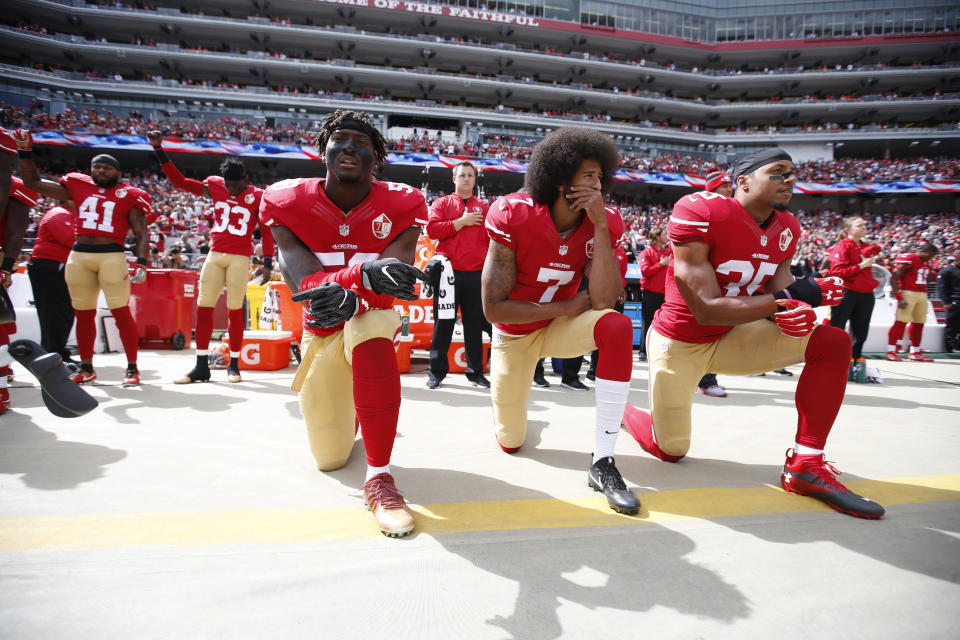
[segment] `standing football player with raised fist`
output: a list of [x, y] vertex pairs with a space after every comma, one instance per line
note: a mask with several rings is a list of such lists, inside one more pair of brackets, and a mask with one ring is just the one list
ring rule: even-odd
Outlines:
[[[593, 455], [588, 470], [588, 484], [605, 495], [609, 506], [620, 513], [637, 514], [641, 502], [625, 484], [615, 464], [614, 451], [629, 391], [632, 368], [632, 323], [628, 317], [613, 310], [624, 288], [614, 250], [625, 229], [619, 211], [604, 205], [604, 196], [612, 186], [619, 161], [616, 143], [608, 136], [586, 128], [563, 128], [551, 133], [534, 147], [525, 178], [524, 192], [503, 196], [490, 207], [485, 224], [490, 240], [482, 275], [482, 297], [485, 316], [494, 324], [491, 376], [493, 411], [497, 442], [506, 453], [516, 453], [525, 441], [530, 383], [540, 357], [572, 358], [599, 349], [595, 382], [596, 406]], [[588, 289], [577, 291], [584, 276], [589, 278]]]
[[[213, 200], [210, 250], [201, 269], [195, 334], [196, 342], [196, 361], [194, 369], [173, 381], [178, 384], [207, 381], [211, 378], [208, 361], [209, 344], [213, 328], [213, 310], [225, 284], [228, 315], [228, 331], [230, 347], [230, 359], [227, 369], [228, 383], [240, 382], [239, 357], [246, 323], [242, 306], [245, 297], [252, 246], [252, 234], [258, 223], [258, 213], [263, 190], [251, 185], [245, 166], [238, 158], [227, 158], [220, 164], [220, 176], [209, 175], [202, 181], [190, 179], [183, 176], [163, 150], [161, 131], [149, 131], [147, 136], [165, 174], [174, 186], [197, 196], [204, 196]], [[256, 271], [262, 283], [268, 281], [271, 273], [274, 245], [272, 236], [266, 225], [260, 225], [263, 248], [263, 266]]]
[[[138, 330], [128, 304], [131, 282], [143, 282], [146, 278], [147, 250], [148, 246], [147, 217], [151, 212], [151, 200], [147, 193], [120, 180], [122, 175], [118, 161], [111, 155], [101, 154], [92, 158], [90, 175], [75, 172], [66, 174], [57, 182], [41, 179], [32, 157], [32, 138], [28, 131], [19, 130], [15, 133], [23, 182], [29, 188], [57, 200], [72, 200], [77, 208], [76, 242], [67, 260], [65, 276], [76, 318], [76, 335], [82, 368], [71, 378], [78, 384], [92, 383], [97, 377], [92, 360], [96, 333], [95, 318], [98, 293], [102, 290], [117, 326], [128, 362], [122, 384], [126, 387], [141, 384], [137, 365], [138, 347]], [[130, 275], [124, 252], [124, 242], [129, 230], [134, 233], [137, 268]]]
[[839, 304], [844, 293], [839, 278], [795, 280], [789, 269], [801, 231], [797, 219], [786, 210], [797, 179], [791, 157], [779, 148], [753, 152], [737, 162], [733, 176], [737, 192], [733, 198], [705, 191], [684, 196], [675, 205], [667, 228], [675, 253], [668, 271], [665, 302], [655, 317], [648, 339], [650, 401], [652, 414], [628, 406], [623, 424], [645, 450], [664, 461], [675, 462], [684, 457], [690, 447], [691, 407], [697, 381], [706, 371], [746, 376], [802, 362], [806, 363], [797, 385], [796, 401], [799, 417], [794, 446], [788, 450], [780, 481], [787, 491], [819, 499], [840, 512], [864, 518], [881, 518], [885, 511], [880, 505], [849, 491], [835, 477], [836, 470], [826, 461], [823, 449], [844, 397], [852, 340], [843, 329], [818, 324], [813, 307]]
[[395, 483], [389, 467], [397, 426], [400, 403], [400, 381], [394, 346], [401, 320], [393, 307], [393, 298], [415, 300], [414, 283], [426, 277], [412, 265], [420, 227], [427, 222], [427, 209], [421, 191], [406, 185], [375, 180], [373, 174], [386, 157], [386, 142], [366, 113], [338, 110], [326, 117], [315, 141], [327, 167], [327, 178], [288, 179], [267, 187], [261, 203], [260, 221], [272, 228], [277, 247], [280, 267], [295, 301], [305, 302], [303, 358], [292, 385], [299, 398], [313, 455], [320, 471], [337, 470], [347, 462], [359, 426], [368, 463], [363, 495], [383, 534], [395, 538], [411, 533], [416, 523]]

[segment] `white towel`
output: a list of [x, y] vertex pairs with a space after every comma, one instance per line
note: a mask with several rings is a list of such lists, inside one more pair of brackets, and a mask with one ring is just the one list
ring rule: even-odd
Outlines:
[[455, 281], [454, 270], [449, 260], [446, 256], [436, 255], [433, 257], [442, 263], [442, 270], [438, 290], [435, 294], [438, 296], [438, 304], [437, 319], [454, 319], [456, 315], [455, 295], [454, 282]]

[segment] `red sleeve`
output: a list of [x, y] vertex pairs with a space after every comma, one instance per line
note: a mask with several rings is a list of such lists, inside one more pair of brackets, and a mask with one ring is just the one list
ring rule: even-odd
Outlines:
[[6, 153], [12, 155], [16, 155], [17, 151], [17, 146], [15, 141], [12, 136], [7, 130], [0, 128], [0, 152]]
[[[725, 198], [708, 192], [700, 192], [684, 196], [674, 205], [667, 229], [669, 237], [673, 242], [701, 242], [711, 245], [710, 236], [711, 207], [712, 203], [721, 204]], [[704, 199], [704, 195], [709, 195], [708, 199]]]
[[[500, 197], [489, 209], [485, 221], [485, 227], [488, 237], [496, 242], [516, 251], [516, 245], [513, 233], [509, 223], [510, 219], [510, 208], [516, 204], [516, 201], [512, 202], [507, 200], [507, 197]], [[529, 201], [531, 207], [534, 205], [531, 197]]]
[[176, 167], [173, 162], [169, 160], [161, 165], [161, 169], [176, 188], [184, 190], [197, 196], [202, 196], [204, 189], [203, 182], [192, 179], [186, 178]]
[[16, 176], [12, 176], [11, 179], [10, 197], [13, 197], [25, 205], [29, 208], [33, 208], [37, 203], [39, 197], [38, 193], [24, 186], [22, 180]]
[[265, 257], [269, 256], [272, 257], [275, 255], [275, 245], [271, 231], [269, 226], [261, 223], [259, 226], [260, 230], [262, 255]]
[[861, 271], [859, 264], [860, 260], [860, 252], [856, 251], [856, 262], [852, 262], [853, 252], [848, 251], [850, 244], [844, 241], [842, 241], [829, 250], [830, 266], [828, 275], [840, 277], [846, 280], [853, 277]]
[[452, 203], [450, 197], [444, 197], [436, 200], [429, 209], [426, 229], [427, 235], [432, 239], [437, 240], [441, 240], [455, 235], [456, 231], [454, 224], [454, 219], [448, 219], [446, 214]]

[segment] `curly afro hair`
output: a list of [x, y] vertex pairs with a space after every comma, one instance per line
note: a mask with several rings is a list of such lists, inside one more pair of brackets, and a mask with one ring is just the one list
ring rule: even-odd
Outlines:
[[245, 165], [240, 159], [233, 157], [228, 157], [220, 164], [220, 173], [222, 178], [226, 180], [242, 180], [247, 177], [247, 171]]
[[385, 139], [378, 129], [371, 122], [371, 114], [364, 112], [338, 109], [327, 116], [322, 123], [320, 131], [314, 140], [318, 153], [323, 157], [328, 140], [333, 132], [341, 128], [346, 128], [358, 131], [368, 136], [373, 144], [373, 150], [380, 165], [385, 161], [387, 154], [386, 148], [387, 144]]
[[595, 160], [601, 165], [602, 171], [601, 191], [608, 193], [614, 182], [614, 175], [619, 165], [619, 153], [615, 142], [609, 136], [592, 129], [576, 127], [565, 127], [552, 132], [534, 147], [528, 166], [524, 182], [524, 191], [532, 196], [535, 201], [542, 204], [552, 204], [558, 196], [558, 188], [571, 182], [584, 160], [589, 159]]

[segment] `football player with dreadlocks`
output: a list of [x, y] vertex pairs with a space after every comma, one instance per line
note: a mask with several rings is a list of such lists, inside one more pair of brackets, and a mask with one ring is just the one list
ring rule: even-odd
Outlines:
[[[162, 149], [162, 133], [155, 130], [146, 134], [165, 174], [174, 186], [197, 196], [206, 196], [214, 201], [211, 232], [211, 249], [202, 267], [200, 277], [196, 329], [196, 365], [188, 373], [174, 380], [176, 384], [208, 381], [211, 376], [208, 362], [209, 344], [213, 328], [213, 310], [225, 283], [227, 288], [228, 330], [230, 349], [230, 360], [227, 370], [228, 383], [240, 382], [239, 359], [245, 325], [245, 320], [242, 307], [245, 296], [252, 245], [252, 234], [258, 223], [258, 213], [263, 190], [250, 184], [245, 166], [241, 160], [231, 157], [221, 163], [219, 176], [209, 175], [202, 181], [184, 177]], [[260, 225], [264, 265], [256, 271], [262, 282], [268, 281], [272, 270], [273, 238], [266, 225]]]
[[313, 455], [320, 471], [339, 469], [348, 461], [359, 425], [368, 465], [363, 495], [383, 534], [392, 537], [406, 536], [414, 529], [414, 518], [396, 487], [389, 467], [400, 407], [400, 378], [394, 348], [401, 321], [393, 306], [393, 298], [415, 300], [414, 283], [426, 277], [413, 265], [416, 243], [428, 215], [421, 191], [403, 184], [374, 180], [374, 173], [386, 157], [386, 142], [366, 113], [338, 110], [326, 117], [314, 142], [326, 165], [326, 178], [300, 178], [281, 181], [267, 188], [261, 203], [260, 221], [271, 227], [277, 244], [280, 268], [297, 302], [305, 302], [303, 358], [291, 388], [297, 391]]

